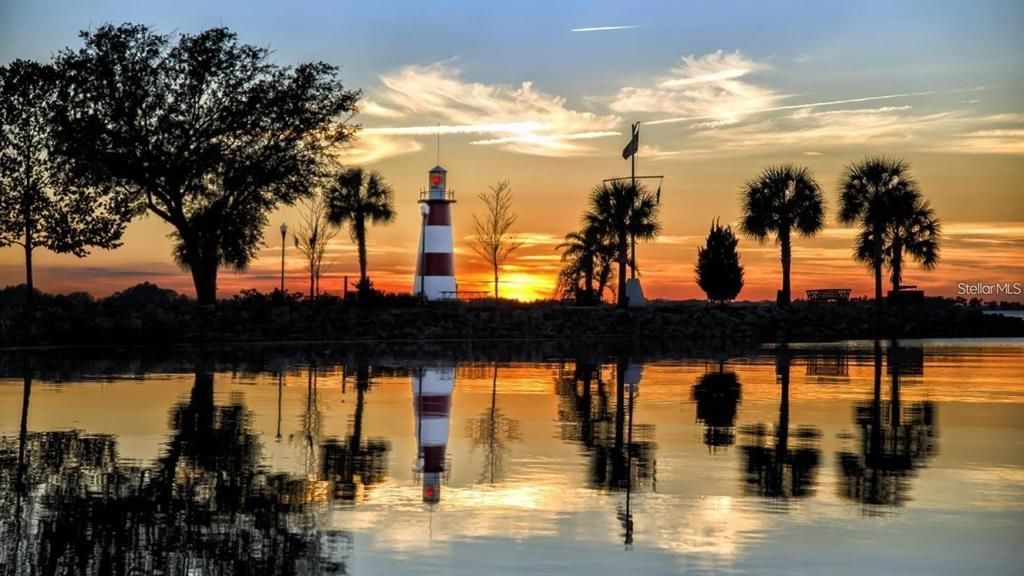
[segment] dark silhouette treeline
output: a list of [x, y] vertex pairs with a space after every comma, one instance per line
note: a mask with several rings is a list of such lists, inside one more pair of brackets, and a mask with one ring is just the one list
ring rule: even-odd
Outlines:
[[0, 289], [0, 345], [162, 345], [183, 343], [336, 340], [559, 339], [644, 340], [646, 348], [681, 351], [735, 347], [753, 347], [762, 342], [791, 341], [830, 341], [851, 339], [933, 337], [1024, 337], [1024, 319], [982, 313], [984, 309], [944, 298], [930, 298], [920, 305], [891, 307], [883, 317], [872, 315], [873, 303], [862, 299], [835, 306], [797, 301], [785, 308], [754, 304], [710, 308], [698, 303], [664, 304], [640, 309], [576, 308], [557, 303], [469, 302], [421, 306], [413, 297], [381, 297], [380, 305], [326, 298], [311, 302], [277, 293], [265, 294], [249, 291], [221, 302], [216, 309], [200, 306], [195, 301], [151, 284], [142, 284], [99, 300], [82, 293], [57, 296], [38, 294], [32, 311], [25, 309], [20, 288]]

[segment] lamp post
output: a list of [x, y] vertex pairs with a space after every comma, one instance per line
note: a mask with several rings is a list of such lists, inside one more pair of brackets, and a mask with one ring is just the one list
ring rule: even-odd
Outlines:
[[426, 231], [427, 220], [430, 210], [430, 205], [423, 201], [420, 205], [420, 209], [422, 216], [421, 239], [420, 286], [420, 295], [422, 299], [426, 300], [425, 285], [426, 261], [425, 229]]
[[282, 239], [281, 266], [280, 290], [283, 294], [284, 291], [285, 271], [285, 243], [287, 231], [287, 224], [282, 222], [280, 229]]

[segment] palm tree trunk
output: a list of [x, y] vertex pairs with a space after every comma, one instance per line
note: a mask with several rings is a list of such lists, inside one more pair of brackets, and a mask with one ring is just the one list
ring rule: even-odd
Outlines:
[[883, 260], [882, 231], [876, 227], [874, 238], [874, 252], [872, 265], [874, 270], [875, 279], [875, 300], [876, 306], [882, 306], [883, 302], [882, 297], [882, 286]]
[[366, 291], [367, 269], [366, 235], [365, 230], [365, 221], [361, 218], [357, 218], [354, 223], [355, 227], [358, 250], [358, 256], [360, 272], [360, 292]]
[[586, 265], [584, 268], [584, 275], [585, 287], [588, 297], [592, 296], [594, 293], [593, 283], [594, 277], [594, 269], [593, 258], [586, 260]]
[[893, 242], [891, 260], [891, 273], [892, 289], [894, 292], [900, 289], [901, 282], [902, 260], [902, 246], [898, 238], [894, 238]]
[[779, 238], [781, 247], [782, 286], [782, 295], [779, 304], [785, 306], [790, 303], [791, 295], [790, 273], [791, 271], [791, 246], [790, 231], [787, 227], [780, 230]]

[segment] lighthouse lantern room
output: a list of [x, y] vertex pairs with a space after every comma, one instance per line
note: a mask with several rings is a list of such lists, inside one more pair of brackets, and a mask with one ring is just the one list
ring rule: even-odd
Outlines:
[[448, 189], [446, 185], [447, 171], [439, 165], [429, 171], [429, 187], [420, 193], [422, 224], [413, 289], [413, 293], [430, 300], [456, 299], [457, 293], [454, 270], [454, 263], [451, 206], [455, 201], [453, 191]]

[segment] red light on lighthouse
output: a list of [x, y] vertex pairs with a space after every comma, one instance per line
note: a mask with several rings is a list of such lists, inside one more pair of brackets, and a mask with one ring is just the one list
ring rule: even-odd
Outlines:
[[436, 187], [440, 185], [441, 183], [441, 178], [440, 174], [435, 174], [431, 175], [431, 185]]

